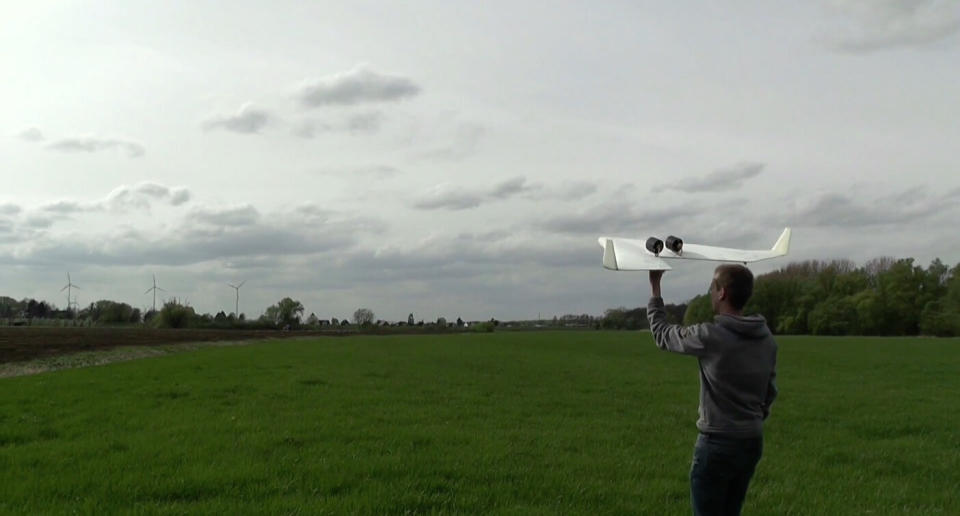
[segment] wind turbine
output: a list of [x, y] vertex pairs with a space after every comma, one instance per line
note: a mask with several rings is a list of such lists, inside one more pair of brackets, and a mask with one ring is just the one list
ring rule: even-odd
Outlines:
[[70, 310], [72, 299], [71, 293], [73, 288], [81, 289], [76, 285], [72, 284], [69, 272], [67, 274], [68, 280], [68, 284], [62, 288], [60, 292], [67, 290], [68, 292], [68, 301], [67, 308], [69, 312]]
[[155, 273], [153, 276], [153, 286], [145, 291], [145, 294], [153, 291], [153, 311], [156, 312], [156, 291], [158, 290], [166, 292], [166, 290], [159, 287], [157, 287]]
[[234, 285], [227, 283], [230, 287], [235, 289], [236, 293], [236, 303], [234, 315], [237, 318], [239, 318], [239, 289], [245, 284], [246, 280], [244, 280], [238, 285]]

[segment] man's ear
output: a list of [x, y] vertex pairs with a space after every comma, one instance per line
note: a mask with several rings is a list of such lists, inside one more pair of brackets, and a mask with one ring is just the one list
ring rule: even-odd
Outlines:
[[722, 301], [727, 299], [727, 292], [725, 287], [721, 287], [717, 292], [718, 300]]

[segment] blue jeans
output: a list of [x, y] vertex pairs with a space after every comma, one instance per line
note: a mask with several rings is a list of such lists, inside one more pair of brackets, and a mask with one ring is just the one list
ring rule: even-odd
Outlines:
[[748, 486], [756, 466], [762, 455], [763, 437], [743, 439], [701, 433], [696, 442], [690, 476], [693, 511], [695, 516], [718, 515], [739, 515], [747, 492]]

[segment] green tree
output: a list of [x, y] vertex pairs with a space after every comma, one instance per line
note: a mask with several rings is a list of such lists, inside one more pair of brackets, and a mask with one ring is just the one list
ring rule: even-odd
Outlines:
[[818, 335], [843, 335], [856, 334], [858, 330], [857, 325], [857, 310], [850, 297], [831, 296], [811, 310], [808, 316], [808, 323], [811, 333]]
[[300, 320], [304, 310], [303, 304], [289, 297], [285, 297], [276, 304], [267, 308], [262, 319], [278, 327], [283, 327], [288, 325], [292, 327], [299, 326]]
[[704, 294], [694, 297], [688, 304], [683, 319], [683, 325], [691, 325], [706, 322], [712, 322], [714, 315], [711, 300], [709, 294]]
[[108, 300], [99, 300], [89, 306], [87, 310], [88, 316], [95, 322], [99, 324], [111, 324], [134, 323], [140, 322], [140, 311], [125, 303], [120, 303]]
[[878, 291], [869, 287], [849, 297], [857, 314], [857, 326], [861, 335], [880, 335], [885, 333], [887, 325], [886, 316], [886, 309], [881, 296]]
[[960, 334], [960, 316], [958, 316], [956, 309], [952, 310], [946, 306], [945, 301], [937, 300], [928, 302], [921, 314], [920, 323], [920, 332], [925, 335], [946, 337]]
[[879, 291], [883, 300], [886, 326], [884, 334], [891, 335], [916, 335], [919, 330], [919, 324], [920, 314], [924, 307], [918, 305], [923, 276], [921, 268], [913, 266], [913, 257], [896, 261], [890, 268], [879, 275]]

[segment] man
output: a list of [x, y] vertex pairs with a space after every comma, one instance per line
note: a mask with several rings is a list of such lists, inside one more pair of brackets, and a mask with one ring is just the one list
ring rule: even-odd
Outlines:
[[763, 421], [767, 418], [777, 391], [774, 381], [777, 346], [762, 316], [743, 316], [743, 308], [753, 291], [753, 275], [746, 267], [739, 265], [722, 265], [716, 268], [709, 290], [715, 316], [714, 322], [685, 326], [667, 324], [660, 284], [664, 271], [650, 271], [652, 294], [648, 307], [648, 317], [655, 342], [660, 349], [694, 356], [698, 358], [700, 372], [699, 435], [695, 446], [690, 476], [694, 515], [739, 515], [751, 477], [762, 453], [763, 441]]

